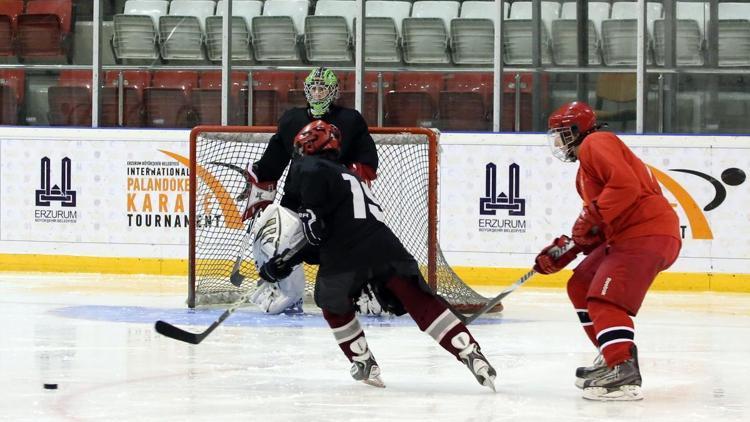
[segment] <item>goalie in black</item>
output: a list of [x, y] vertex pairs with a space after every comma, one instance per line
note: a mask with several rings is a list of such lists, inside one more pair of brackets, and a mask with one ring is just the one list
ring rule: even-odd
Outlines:
[[[304, 89], [308, 107], [293, 108], [285, 112], [279, 120], [277, 132], [271, 138], [261, 158], [250, 165], [246, 174], [249, 188], [247, 205], [243, 217], [244, 221], [251, 218], [273, 202], [276, 195], [276, 185], [293, 156], [293, 140], [300, 130], [314, 120], [323, 120], [341, 128], [345, 133], [340, 140], [340, 153], [336, 160], [344, 165], [368, 183], [375, 179], [378, 165], [377, 151], [366, 122], [360, 113], [356, 110], [336, 105], [335, 102], [339, 95], [339, 87], [338, 78], [332, 70], [324, 67], [317, 67], [311, 71], [304, 81]], [[304, 283], [299, 284], [296, 279], [293, 284], [300, 287], [296, 290], [298, 297], [291, 308], [279, 309], [277, 292], [274, 288], [261, 282], [257, 292], [251, 297], [251, 301], [268, 313], [301, 312]], [[361, 300], [361, 311], [371, 310], [372, 304]], [[283, 197], [280, 205], [290, 208]]]
[[[384, 214], [366, 183], [338, 161], [341, 143], [341, 134], [338, 128], [323, 121], [313, 121], [295, 137], [295, 148], [300, 157], [293, 162], [286, 188], [287, 205], [298, 210], [305, 238], [309, 244], [319, 247], [319, 269], [315, 286], [314, 296], [341, 349], [352, 364], [351, 373], [353, 379], [384, 388], [378, 364], [369, 348], [362, 328], [355, 314], [355, 301], [366, 286], [370, 287], [383, 308], [397, 315], [409, 313], [419, 327], [469, 368], [479, 383], [494, 390], [495, 371], [482, 353], [478, 344], [464, 324], [430, 288], [423, 279], [416, 261], [384, 222]], [[259, 270], [264, 279], [272, 281], [285, 278], [304, 257], [304, 250], [290, 259], [283, 254], [272, 257], [260, 266]]]

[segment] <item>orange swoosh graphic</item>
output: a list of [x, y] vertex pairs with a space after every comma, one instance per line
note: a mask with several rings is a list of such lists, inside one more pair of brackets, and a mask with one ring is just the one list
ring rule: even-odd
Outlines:
[[666, 174], [660, 171], [654, 167], [649, 165], [650, 168], [660, 183], [673, 194], [685, 212], [689, 222], [692, 234], [694, 239], [713, 239], [713, 235], [705, 216], [690, 194], [678, 183]]
[[[196, 163], [197, 176], [201, 178], [211, 190], [214, 194], [218, 201], [226, 224], [228, 228], [237, 229], [244, 229], [240, 213], [236, 206], [234, 201], [218, 179], [204, 168]], [[187, 158], [178, 154], [163, 150], [158, 150], [171, 157], [187, 167], [190, 168], [190, 160]]]

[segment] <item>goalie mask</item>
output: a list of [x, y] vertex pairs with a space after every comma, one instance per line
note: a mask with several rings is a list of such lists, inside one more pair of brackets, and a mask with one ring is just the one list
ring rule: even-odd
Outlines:
[[317, 120], [310, 123], [302, 129], [294, 138], [294, 144], [295, 152], [299, 155], [309, 155], [320, 154], [324, 152], [331, 152], [338, 156], [340, 150], [341, 136], [340, 130], [334, 125], [321, 120]]
[[554, 156], [563, 161], [576, 161], [577, 158], [575, 154], [574, 148], [582, 143], [585, 136], [596, 130], [600, 127], [596, 121], [596, 115], [589, 105], [583, 102], [572, 102], [563, 105], [551, 114], [548, 121], [548, 136], [552, 150]]
[[332, 70], [324, 67], [319, 67], [312, 70], [306, 78], [304, 82], [304, 91], [306, 99], [310, 107], [310, 112], [314, 118], [319, 118], [329, 111], [331, 104], [339, 97], [339, 89], [338, 78]]

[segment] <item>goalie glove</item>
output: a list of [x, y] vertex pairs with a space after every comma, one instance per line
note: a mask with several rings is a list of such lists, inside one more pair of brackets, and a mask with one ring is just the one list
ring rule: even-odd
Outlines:
[[556, 258], [553, 256], [555, 251], [563, 248], [572, 240], [563, 234], [554, 240], [551, 244], [545, 247], [537, 256], [535, 260], [534, 270], [541, 274], [552, 274], [560, 271], [573, 261], [581, 250], [577, 245]]
[[303, 209], [298, 214], [302, 223], [304, 235], [309, 244], [316, 246], [320, 245], [323, 240], [325, 232], [325, 229], [322, 221], [318, 219], [316, 215], [312, 209]]
[[240, 199], [247, 198], [247, 204], [242, 217], [244, 221], [249, 219], [272, 203], [276, 195], [276, 181], [270, 181], [260, 182], [255, 174], [253, 170], [253, 165], [250, 165], [245, 173], [246, 183], [245, 189], [240, 196]]

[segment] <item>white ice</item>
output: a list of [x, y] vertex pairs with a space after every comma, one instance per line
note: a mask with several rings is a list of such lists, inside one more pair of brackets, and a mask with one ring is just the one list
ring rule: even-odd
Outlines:
[[[477, 384], [471, 374], [405, 317], [394, 319], [363, 318], [368, 341], [382, 369], [387, 388], [378, 389], [354, 382], [349, 375], [349, 366], [316, 308], [307, 304], [304, 317], [264, 316], [252, 308], [243, 308], [199, 345], [184, 344], [161, 336], [153, 330], [154, 320], [163, 319], [199, 332], [221, 313], [221, 308], [188, 311], [184, 304], [184, 279], [118, 276], [6, 274], [0, 274], [0, 421], [492, 421], [750, 421], [750, 295], [705, 293], [650, 293], [636, 322], [645, 400], [638, 402], [586, 402], [574, 386], [574, 368], [591, 363], [596, 353], [585, 337], [563, 290], [521, 288], [506, 299], [503, 316], [481, 319], [470, 328], [499, 372], [496, 394]], [[42, 383], [58, 383], [58, 390], [45, 390]]]

